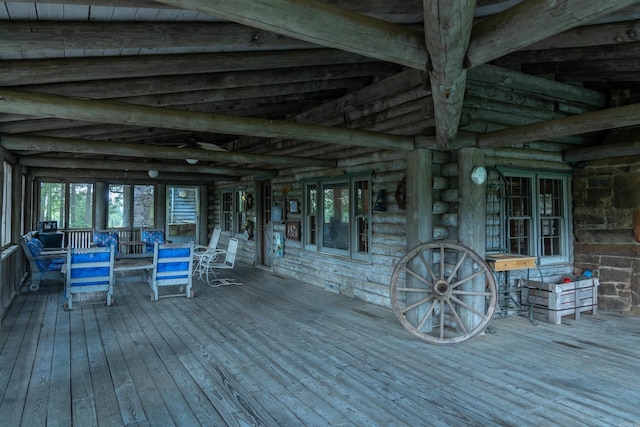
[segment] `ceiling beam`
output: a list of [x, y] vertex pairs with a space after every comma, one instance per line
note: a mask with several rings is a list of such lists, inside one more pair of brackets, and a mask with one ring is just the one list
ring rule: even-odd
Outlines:
[[477, 135], [477, 143], [480, 148], [498, 147], [507, 145], [552, 139], [565, 136], [582, 134], [604, 130], [640, 124], [640, 103], [592, 112], [515, 127]]
[[[57, 179], [61, 181], [72, 179], [81, 179], [84, 183], [88, 180], [106, 180], [113, 182], [118, 180], [128, 183], [132, 182], [141, 183], [147, 182], [151, 183], [166, 182], [174, 183], [178, 182], [185, 183], [191, 183], [196, 185], [209, 183], [210, 178], [199, 174], [160, 174], [155, 178], [150, 178], [147, 172], [137, 171], [113, 171], [98, 169], [58, 169], [50, 167], [46, 168], [29, 168], [28, 173], [32, 176], [39, 179]], [[228, 181], [238, 181], [239, 177], [225, 179]]]
[[[412, 150], [414, 146], [414, 138], [352, 129], [329, 127], [293, 122], [220, 115], [171, 109], [132, 105], [123, 103], [78, 99], [53, 95], [30, 93], [0, 88], [0, 112], [7, 113], [91, 121], [101, 123], [108, 123], [188, 130], [196, 132], [213, 132], [236, 135], [250, 135], [269, 138], [279, 138], [353, 146], [373, 147], [400, 150]], [[227, 153], [229, 157], [240, 153]]]
[[585, 24], [639, 2], [636, 0], [525, 0], [520, 3], [500, 13], [487, 17], [473, 26], [468, 55], [470, 67], [474, 67], [485, 63], [575, 27]]
[[423, 0], [425, 18], [425, 33], [426, 45], [430, 55], [430, 60], [427, 67], [429, 74], [433, 100], [436, 129], [436, 138], [441, 148], [446, 148], [455, 137], [459, 126], [466, 84], [466, 70], [464, 66], [464, 59], [469, 43], [475, 8], [475, 0], [460, 1], [456, 0]]
[[158, 55], [111, 56], [103, 57], [38, 59], [0, 60], [0, 81], [3, 86], [12, 86], [115, 79], [146, 78], [157, 76], [189, 75], [207, 73], [267, 70], [277, 68], [321, 66], [336, 64], [368, 63], [377, 61], [350, 53], [331, 49], [315, 49], [309, 50], [278, 52], [258, 52]]
[[289, 156], [280, 156], [233, 152], [215, 151], [187, 148], [174, 148], [142, 144], [131, 144], [111, 142], [45, 137], [37, 136], [0, 134], [0, 146], [12, 151], [57, 152], [62, 152], [82, 154], [91, 154], [107, 156], [121, 156], [138, 157], [146, 159], [168, 159], [173, 160], [191, 158], [206, 161], [218, 162], [225, 161], [244, 163], [263, 163], [271, 165], [302, 165], [326, 167], [335, 167], [337, 161], [311, 158], [301, 158]]
[[423, 37], [419, 32], [396, 24], [392, 24], [316, 0], [272, 0], [268, 2], [257, 2], [253, 0], [159, 0], [159, 2], [185, 9], [194, 10], [252, 27], [261, 29], [323, 46], [339, 49], [365, 56], [424, 70], [426, 65], [428, 56]]
[[21, 155], [19, 163], [25, 166], [30, 167], [50, 168], [54, 166], [61, 169], [101, 169], [117, 171], [146, 171], [153, 169], [163, 172], [180, 174], [184, 173], [197, 174], [205, 174], [210, 177], [213, 175], [225, 178], [248, 176], [264, 176], [277, 174], [276, 170], [264, 169], [240, 168], [209, 166], [200, 163], [195, 165], [187, 164], [164, 163], [156, 161], [144, 161], [102, 160], [95, 160], [83, 158], [66, 158], [36, 155], [37, 156], [29, 156]]
[[150, 46], [161, 49], [178, 48], [186, 46], [212, 46], [218, 52], [233, 51], [261, 51], [306, 49], [319, 48], [319, 46], [259, 29], [233, 23], [217, 22], [174, 22], [170, 23], [146, 22], [107, 22], [91, 21], [87, 22], [39, 21], [33, 22], [9, 21], [0, 26], [0, 50], [6, 55], [10, 54], [17, 55], [26, 52], [37, 50], [62, 52], [68, 49], [144, 49]]
[[563, 153], [563, 160], [569, 163], [603, 159], [616, 157], [635, 156], [640, 155], [640, 140], [622, 143], [590, 147], [580, 148], [568, 150]]

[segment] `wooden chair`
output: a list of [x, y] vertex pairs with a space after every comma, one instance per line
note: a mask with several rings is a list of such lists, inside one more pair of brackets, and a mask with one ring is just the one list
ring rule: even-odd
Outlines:
[[208, 246], [200, 245], [194, 245], [194, 257], [195, 271], [198, 275], [198, 279], [201, 280], [206, 271], [206, 264], [216, 259], [218, 254], [223, 253], [225, 251], [217, 249], [219, 238], [221, 234], [221, 226], [216, 226], [213, 230]]
[[227, 250], [218, 252], [218, 256], [224, 254], [225, 256], [224, 260], [220, 261], [211, 260], [204, 265], [206, 280], [210, 286], [215, 287], [227, 285], [242, 285], [242, 283], [235, 281], [237, 280], [226, 278], [219, 278], [215, 270], [230, 270], [234, 268], [238, 247], [238, 239], [234, 238], [230, 238]]
[[73, 294], [91, 292], [106, 292], [106, 305], [111, 307], [114, 284], [114, 269], [115, 249], [114, 245], [109, 247], [75, 248], [70, 248], [67, 253], [67, 263], [65, 267], [65, 310], [71, 309], [73, 301]]
[[29, 286], [29, 290], [34, 291], [38, 291], [42, 281], [49, 280], [62, 281], [63, 277], [61, 270], [66, 261], [65, 251], [61, 250], [55, 251], [47, 251], [39, 239], [35, 238], [31, 233], [27, 233], [21, 240], [21, 245], [29, 263], [31, 272], [31, 282]]
[[[185, 296], [188, 298], [194, 297], [194, 293], [192, 289], [193, 255], [194, 248], [192, 242], [185, 244], [161, 244], [156, 242], [154, 246], [154, 267], [150, 284], [152, 289], [151, 300], [156, 302], [160, 297], [177, 296]], [[165, 295], [159, 296], [158, 288], [166, 286], [179, 286], [179, 290], [177, 294]]]

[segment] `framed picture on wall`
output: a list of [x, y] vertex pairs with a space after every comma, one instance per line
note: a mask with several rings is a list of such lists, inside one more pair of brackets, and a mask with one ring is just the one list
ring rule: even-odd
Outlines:
[[286, 225], [286, 238], [292, 240], [300, 240], [300, 222], [287, 222]]
[[296, 199], [291, 199], [293, 200], [289, 200], [289, 212], [292, 213], [299, 213], [299, 207], [298, 200]]
[[283, 217], [283, 211], [282, 206], [278, 205], [274, 205], [272, 206], [271, 215], [271, 221], [274, 222], [281, 222]]

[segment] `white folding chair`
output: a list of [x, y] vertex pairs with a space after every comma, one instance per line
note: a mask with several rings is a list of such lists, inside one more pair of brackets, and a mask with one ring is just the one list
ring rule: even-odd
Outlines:
[[213, 230], [208, 246], [200, 245], [194, 245], [194, 274], [198, 273], [198, 279], [202, 280], [204, 274], [206, 274], [206, 264], [216, 260], [218, 254], [225, 252], [216, 248], [221, 234], [221, 226], [216, 226]]
[[224, 260], [220, 261], [215, 261], [213, 260], [208, 262], [204, 265], [206, 280], [209, 285], [213, 287], [228, 285], [242, 285], [242, 283], [236, 281], [236, 280], [228, 278], [219, 278], [215, 270], [231, 270], [234, 268], [238, 245], [238, 239], [234, 238], [230, 238], [227, 250], [219, 252], [218, 256], [224, 255]]

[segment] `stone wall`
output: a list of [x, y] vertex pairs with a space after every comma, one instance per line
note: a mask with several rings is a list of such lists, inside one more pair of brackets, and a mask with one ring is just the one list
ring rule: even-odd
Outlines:
[[576, 169], [573, 182], [574, 222], [575, 241], [574, 245], [575, 263], [576, 270], [592, 269], [600, 279], [598, 306], [602, 309], [616, 311], [640, 311], [640, 244], [633, 237], [633, 222], [634, 210], [640, 209], [640, 157], [622, 157], [590, 162], [585, 168]]

